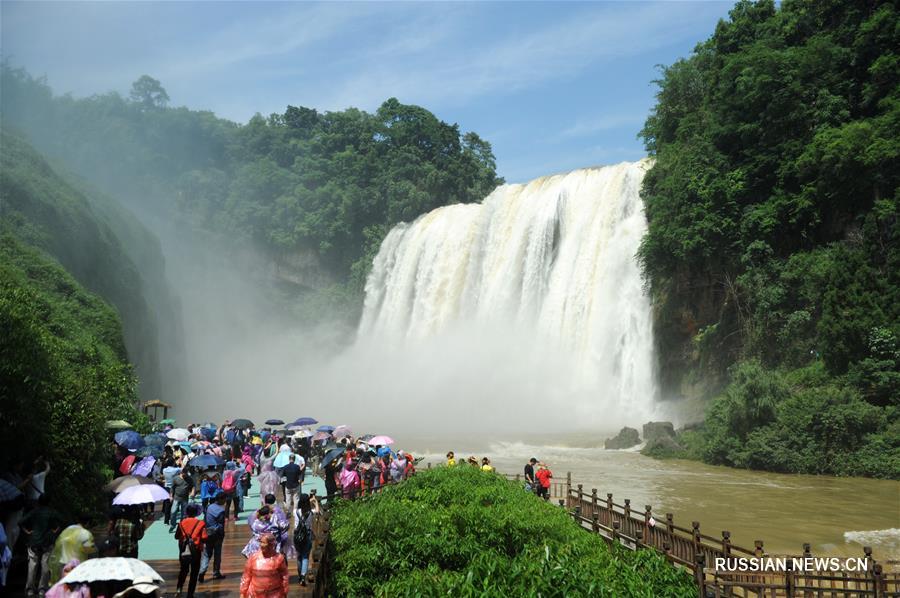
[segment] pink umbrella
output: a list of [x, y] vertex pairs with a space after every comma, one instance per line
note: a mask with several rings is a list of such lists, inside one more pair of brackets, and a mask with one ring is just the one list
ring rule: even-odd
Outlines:
[[333, 436], [337, 439], [342, 438], [346, 436], [352, 436], [352, 431], [350, 427], [345, 425], [340, 425], [332, 432]]
[[169, 493], [163, 488], [155, 484], [142, 485], [132, 486], [119, 493], [113, 501], [113, 505], [133, 505], [160, 502], [169, 499]]
[[371, 438], [366, 442], [371, 446], [384, 446], [393, 444], [395, 441], [391, 438], [387, 436], [383, 435], [379, 435]]
[[327, 432], [317, 432], [312, 438], [313, 441], [319, 441], [326, 440], [331, 437], [331, 434]]

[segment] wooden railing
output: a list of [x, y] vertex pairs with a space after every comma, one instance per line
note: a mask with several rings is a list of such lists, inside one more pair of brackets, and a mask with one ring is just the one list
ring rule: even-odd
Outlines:
[[[624, 499], [621, 504], [615, 501], [612, 494], [599, 495], [596, 488], [586, 493], [582, 485], [572, 485], [571, 473], [567, 473], [565, 482], [552, 482], [550, 498], [569, 511], [574, 519], [585, 529], [599, 535], [608, 541], [632, 550], [651, 549], [660, 552], [674, 565], [688, 570], [696, 580], [699, 597], [792, 597], [796, 596], [822, 598], [900, 597], [900, 561], [875, 562], [870, 547], [864, 547], [861, 559], [863, 565], [859, 571], [798, 571], [794, 569], [794, 559], [812, 558], [809, 544], [804, 544], [802, 553], [795, 555], [773, 555], [766, 552], [763, 540], [756, 540], [752, 549], [732, 543], [730, 531], [721, 531], [721, 537], [714, 537], [701, 532], [699, 521], [692, 521], [689, 527], [677, 525], [671, 512], [658, 521], [649, 504], [642, 509], [633, 507], [629, 499]], [[786, 559], [784, 571], [767, 571], [763, 573], [726, 572], [715, 566], [722, 559], [757, 559], [762, 557]], [[505, 475], [508, 479], [525, 484], [520, 475]]]

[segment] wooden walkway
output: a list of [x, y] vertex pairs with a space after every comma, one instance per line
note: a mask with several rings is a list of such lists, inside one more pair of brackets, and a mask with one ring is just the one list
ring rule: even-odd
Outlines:
[[[199, 597], [212, 598], [239, 596], [240, 582], [246, 560], [241, 552], [251, 536], [246, 522], [248, 516], [260, 506], [259, 487], [255, 480], [249, 497], [245, 498], [245, 509], [237, 522], [231, 520], [227, 522], [222, 554], [221, 572], [226, 578], [218, 580], [212, 580], [212, 562], [207, 572], [205, 584], [198, 583], [195, 595]], [[160, 519], [150, 526], [140, 544], [140, 558], [145, 561], [165, 579], [164, 596], [174, 596], [179, 570], [179, 563], [177, 559], [177, 543], [172, 534], [168, 534], [167, 527]], [[291, 585], [290, 596], [301, 596], [312, 595], [312, 587], [301, 588], [297, 567], [297, 561], [287, 563], [291, 572]], [[325, 495], [324, 482], [320, 477], [308, 476], [303, 485], [303, 491], [308, 492], [310, 488], [315, 488], [318, 494]], [[166, 552], [172, 555], [167, 558], [158, 558]], [[187, 581], [183, 590], [187, 591]]]

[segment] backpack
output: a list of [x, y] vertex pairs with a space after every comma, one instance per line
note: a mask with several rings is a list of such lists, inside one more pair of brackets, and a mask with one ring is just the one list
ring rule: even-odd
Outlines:
[[224, 473], [224, 477], [223, 481], [222, 488], [225, 493], [231, 493], [235, 490], [237, 482], [238, 476], [238, 472], [235, 470], [229, 470]]
[[293, 543], [298, 552], [304, 550], [310, 539], [310, 531], [305, 522], [306, 517], [302, 516], [302, 511], [299, 515], [299, 523], [296, 527], [293, 534]]
[[240, 482], [246, 493], [251, 487], [251, 474], [248, 472], [244, 472], [240, 478]]

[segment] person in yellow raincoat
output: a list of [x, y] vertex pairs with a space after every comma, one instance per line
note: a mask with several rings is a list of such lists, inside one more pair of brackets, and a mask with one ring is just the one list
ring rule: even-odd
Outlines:
[[87, 528], [89, 523], [86, 517], [79, 517], [78, 522], [65, 528], [56, 539], [50, 558], [51, 584], [60, 579], [62, 570], [65, 565], [74, 559], [83, 562], [89, 558], [96, 555], [96, 548], [93, 535]]

